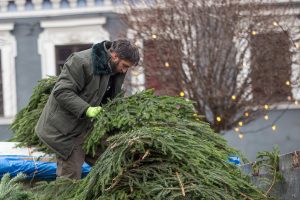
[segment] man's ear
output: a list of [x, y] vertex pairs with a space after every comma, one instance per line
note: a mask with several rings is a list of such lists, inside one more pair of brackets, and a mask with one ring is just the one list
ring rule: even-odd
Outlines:
[[116, 60], [118, 57], [116, 53], [115, 52], [111, 52], [111, 54], [112, 60]]

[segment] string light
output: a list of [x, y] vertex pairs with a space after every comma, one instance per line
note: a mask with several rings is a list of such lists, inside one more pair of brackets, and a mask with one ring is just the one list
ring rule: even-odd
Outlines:
[[268, 110], [269, 109], [269, 105], [265, 104], [264, 106], [265, 110]]
[[[277, 129], [277, 127], [274, 123], [271, 127], [273, 131], [276, 131]], [[292, 85], [290, 84], [292, 83], [288, 80], [284, 83], [288, 86]], [[264, 107], [265, 110], [268, 110], [269, 109], [269, 105], [265, 104]], [[241, 140], [244, 136], [243, 133], [239, 133], [239, 137]], [[299, 43], [295, 43], [296, 48], [300, 48], [300, 41]], [[265, 116], [264, 114], [264, 119], [267, 120], [269, 120], [269, 116], [266, 114]], [[287, 96], [287, 98], [290, 102], [292, 99], [292, 97], [291, 96]], [[259, 129], [256, 131], [260, 131], [268, 127], [269, 127], [271, 126], [267, 126], [267, 127]], [[298, 105], [299, 104], [297, 100], [295, 100], [294, 103], [296, 105]], [[243, 123], [241, 120], [239, 123], [239, 126], [242, 126], [243, 124]], [[239, 132], [239, 128], [237, 128], [233, 129], [237, 132]], [[252, 34], [255, 35], [258, 33], [254, 31], [253, 32], [252, 30]], [[246, 116], [250, 115], [246, 112], [243, 114]], [[276, 117], [278, 118], [274, 121], [277, 121], [282, 115], [281, 113], [280, 117]], [[249, 132], [255, 132], [253, 131], [246, 131]], [[299, 82], [300, 84], [300, 81]]]
[[[239, 133], [239, 138], [242, 139], [244, 138], [244, 134], [243, 133]], [[219, 122], [223, 121], [222, 120], [220, 116], [217, 116], [216, 120]], [[239, 132], [240, 130], [241, 129], [237, 127], [233, 129], [235, 132]], [[272, 129], [274, 132], [277, 128], [276, 125], [272, 125]], [[264, 105], [264, 109], [267, 110], [269, 109], [269, 105], [265, 104], [267, 105]], [[252, 31], [251, 33], [253, 36], [257, 35], [257, 33], [256, 31]], [[157, 35], [153, 34], [152, 33], [152, 38], [155, 39], [157, 39]], [[165, 62], [165, 67], [170, 67], [170, 64], [167, 62]], [[297, 49], [298, 48], [300, 47], [300, 43], [296, 43], [295, 45]], [[185, 94], [184, 92], [180, 92], [180, 96], [183, 97], [185, 96]], [[232, 100], [236, 100], [236, 96], [234, 95], [232, 95], [231, 98]], [[268, 120], [270, 116], [266, 115], [264, 117], [265, 120]], [[238, 123], [240, 127], [243, 126], [243, 122], [241, 121]], [[274, 26], [278, 26], [278, 24], [275, 20], [273, 23]], [[248, 114], [250, 113], [246, 112], [243, 114], [247, 117], [250, 115]], [[286, 85], [289, 86], [290, 86], [290, 81], [286, 81]], [[298, 101], [294, 101], [295, 105], [298, 105]], [[198, 115], [195, 113], [192, 115], [196, 117]], [[292, 97], [288, 96], [288, 100], [291, 100], [291, 98]], [[195, 66], [195, 64], [192, 65]], [[136, 74], [135, 72], [134, 75]]]
[[131, 71], [132, 76], [138, 76], [140, 73], [137, 71]]
[[299, 42], [296, 42], [295, 45], [296, 48], [298, 49], [300, 46]]
[[239, 136], [240, 139], [243, 139], [244, 138], [244, 134], [240, 133]]
[[297, 100], [293, 103], [296, 105], [298, 105], [298, 101]]
[[268, 120], [269, 118], [268, 114], [267, 116], [266, 114], [264, 117], [265, 120]]
[[197, 117], [197, 113], [194, 113], [193, 116], [196, 117]]

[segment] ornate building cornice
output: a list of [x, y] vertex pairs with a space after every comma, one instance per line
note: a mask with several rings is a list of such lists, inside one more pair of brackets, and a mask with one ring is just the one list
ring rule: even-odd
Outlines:
[[26, 18], [38, 17], [59, 16], [73, 15], [84, 14], [102, 13], [113, 12], [117, 12], [122, 6], [118, 1], [106, 0], [84, 0], [80, 1], [76, 0], [33, 0], [29, 1], [23, 0], [16, 0], [12, 1], [0, 0], [0, 19]]

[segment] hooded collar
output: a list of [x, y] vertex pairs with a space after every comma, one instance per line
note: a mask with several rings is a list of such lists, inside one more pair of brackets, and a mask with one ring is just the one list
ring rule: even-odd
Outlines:
[[108, 50], [110, 47], [112, 43], [109, 41], [103, 41], [103, 42], [93, 45], [92, 50], [92, 55], [93, 71], [95, 75], [105, 75], [112, 74], [112, 71], [109, 62], [111, 58], [110, 53]]

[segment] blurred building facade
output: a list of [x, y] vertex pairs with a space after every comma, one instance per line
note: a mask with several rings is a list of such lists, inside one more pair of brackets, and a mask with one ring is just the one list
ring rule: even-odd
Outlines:
[[68, 56], [73, 52], [89, 48], [95, 43], [105, 40], [110, 40], [126, 36], [126, 30], [115, 10], [120, 3], [119, 1], [105, 0], [24, 0], [6, 1], [2, 0], [0, 3], [0, 57], [1, 61], [0, 88], [0, 140], [6, 139], [10, 137], [9, 125], [12, 121], [16, 113], [26, 105], [38, 80], [45, 77], [59, 74], [60, 68]]

